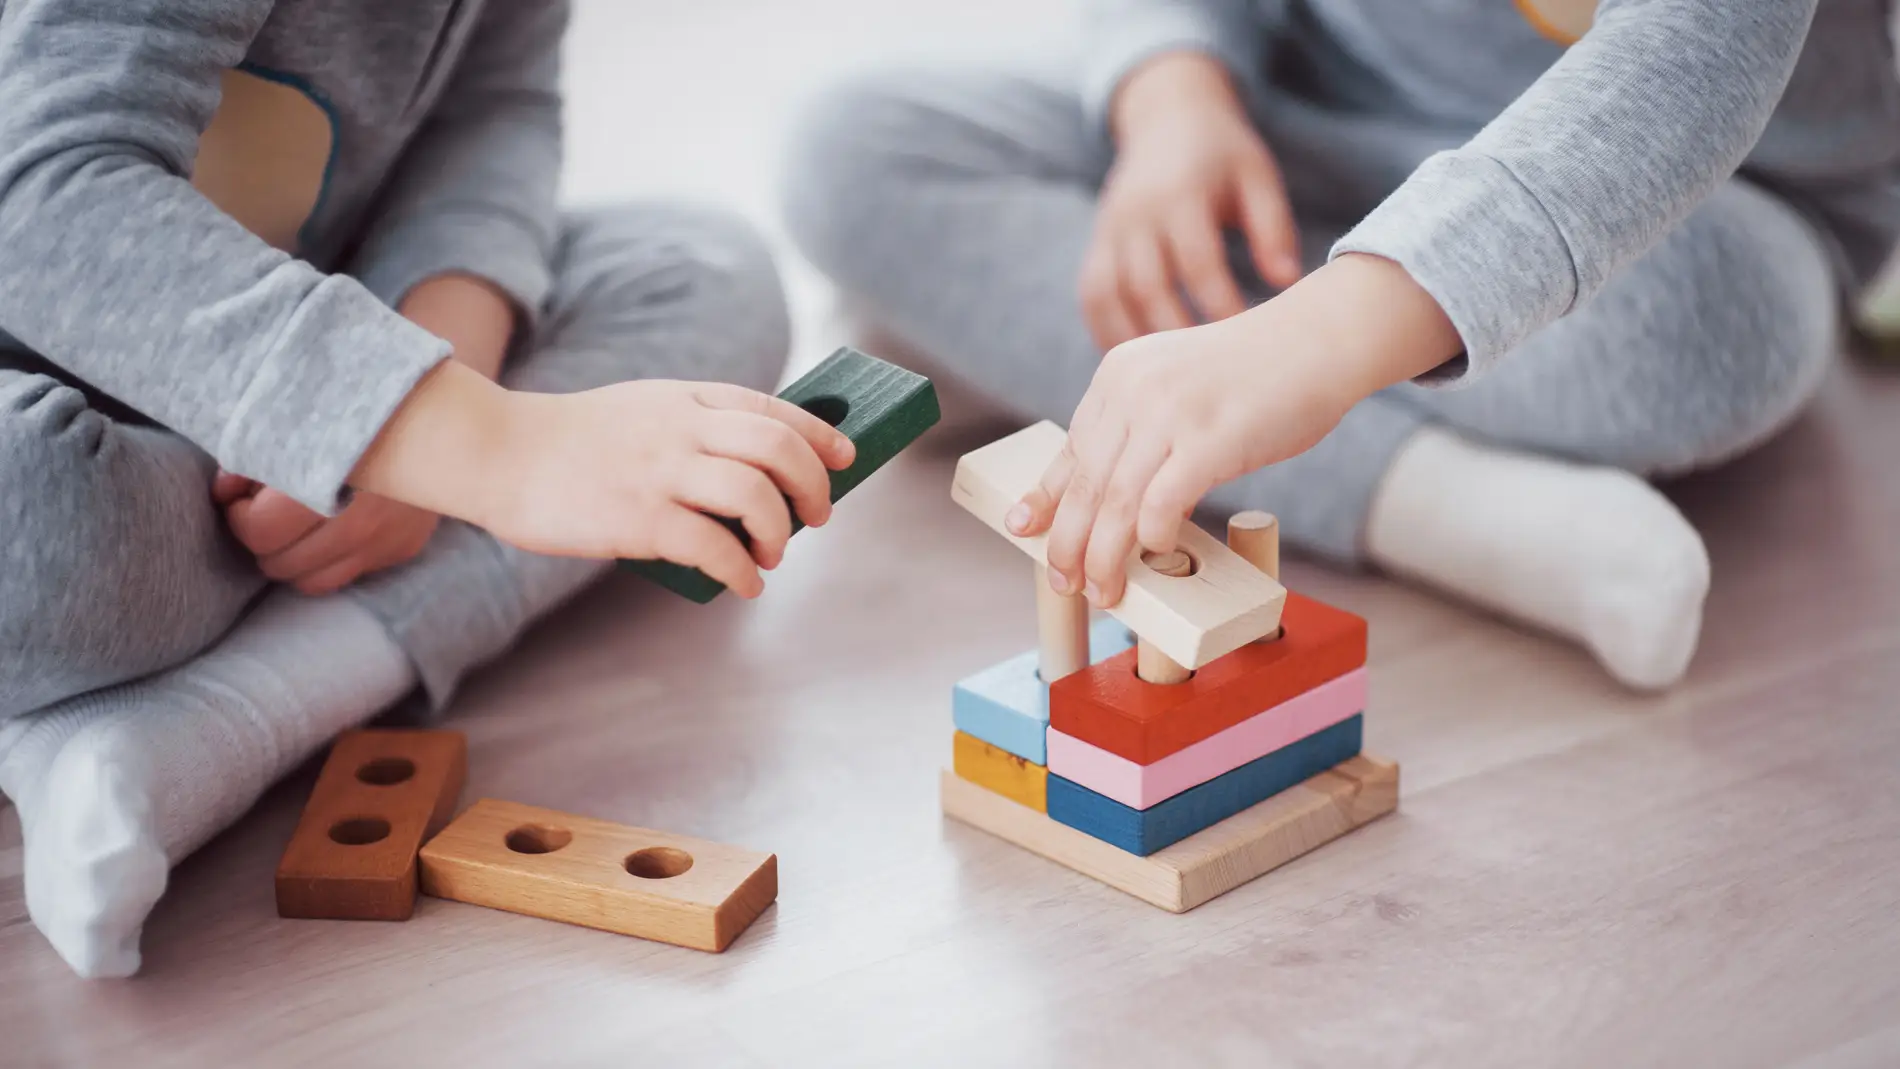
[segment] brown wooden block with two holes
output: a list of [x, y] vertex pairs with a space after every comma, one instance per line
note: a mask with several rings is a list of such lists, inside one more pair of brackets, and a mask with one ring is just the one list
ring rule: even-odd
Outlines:
[[426, 844], [420, 855], [422, 890], [432, 896], [709, 951], [722, 951], [774, 901], [778, 890], [776, 855], [509, 802], [481, 798]]
[[412, 915], [418, 891], [417, 860], [421, 845], [451, 820], [466, 776], [466, 739], [458, 732], [414, 730], [356, 730], [341, 735], [334, 745], [276, 873], [276, 896], [279, 915], [288, 918], [379, 920], [405, 921]]

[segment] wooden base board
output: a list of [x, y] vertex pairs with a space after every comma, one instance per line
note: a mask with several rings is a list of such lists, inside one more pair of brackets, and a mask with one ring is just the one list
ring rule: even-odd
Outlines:
[[1064, 865], [1161, 908], [1178, 913], [1196, 907], [1397, 808], [1400, 766], [1393, 762], [1361, 754], [1228, 819], [1146, 857], [1135, 856], [946, 772], [941, 775], [941, 805], [945, 814]]
[[777, 896], [776, 855], [494, 799], [481, 799], [421, 848], [421, 889], [428, 895], [709, 951], [723, 951]]

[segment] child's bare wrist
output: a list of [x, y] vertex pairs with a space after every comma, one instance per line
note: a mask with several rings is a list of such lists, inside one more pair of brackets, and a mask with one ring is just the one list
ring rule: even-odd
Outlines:
[[1179, 50], [1156, 55], [1129, 74], [1114, 96], [1110, 106], [1110, 128], [1117, 146], [1125, 149], [1143, 139], [1147, 131], [1160, 129], [1189, 117], [1203, 122], [1230, 113], [1233, 117], [1244, 118], [1244, 111], [1226, 68], [1214, 57], [1195, 50]]
[[493, 510], [495, 462], [508, 452], [507, 439], [516, 434], [515, 397], [476, 371], [447, 359], [424, 377], [385, 426], [352, 473], [351, 485], [479, 525]]
[[1265, 321], [1257, 329], [1267, 338], [1302, 339], [1289, 355], [1309, 371], [1313, 390], [1329, 393], [1348, 406], [1387, 387], [1422, 375], [1457, 355], [1463, 346], [1454, 326], [1433, 298], [1396, 262], [1373, 256], [1345, 253], [1253, 312]]

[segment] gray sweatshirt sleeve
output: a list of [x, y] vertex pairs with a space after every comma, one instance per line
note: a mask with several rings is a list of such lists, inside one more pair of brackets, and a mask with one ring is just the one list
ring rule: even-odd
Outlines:
[[1125, 78], [1138, 66], [1160, 53], [1187, 50], [1203, 52], [1221, 61], [1241, 89], [1243, 99], [1257, 99], [1261, 90], [1263, 43], [1269, 31], [1284, 19], [1284, 0], [1087, 0], [1083, 14], [1084, 50], [1080, 92], [1092, 129], [1107, 132], [1111, 100]]
[[558, 227], [557, 196], [562, 154], [561, 100], [558, 87], [560, 44], [568, 19], [567, 0], [513, 0], [488, 4], [447, 88], [400, 162], [351, 271], [377, 296], [393, 307], [419, 282], [451, 271], [482, 277], [510, 295], [521, 315], [531, 318], [541, 308], [551, 284], [550, 264]]
[[270, 247], [203, 198], [187, 181], [197, 145], [219, 102], [221, 73], [239, 63], [272, 6], [268, 0], [9, 0], [0, 23], [0, 268], [0, 326], [50, 360], [194, 442], [230, 470], [262, 481], [321, 511], [334, 511], [349, 471], [417, 381], [446, 355], [446, 344], [392, 312], [355, 280], [323, 273]]
[[1425, 378], [1442, 383], [1480, 376], [1515, 345], [1591, 297], [1618, 268], [1644, 253], [1735, 171], [1763, 132], [1800, 54], [1817, 0], [1605, 0], [1590, 31], [1506, 110], [1460, 149], [1430, 156], [1392, 195], [1338, 242], [1331, 253], [1366, 252], [1397, 261], [1442, 305], [1464, 342], [1466, 353]]

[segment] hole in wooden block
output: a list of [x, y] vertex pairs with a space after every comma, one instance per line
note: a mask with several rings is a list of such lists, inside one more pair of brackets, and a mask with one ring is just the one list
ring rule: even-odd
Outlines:
[[629, 874], [645, 879], [664, 879], [678, 876], [688, 871], [693, 866], [693, 856], [685, 851], [669, 847], [650, 847], [635, 852], [626, 858], [625, 867]]
[[414, 763], [407, 758], [395, 757], [382, 757], [371, 760], [359, 767], [356, 772], [356, 778], [365, 784], [382, 786], [399, 784], [412, 778], [416, 770]]
[[352, 817], [338, 822], [329, 829], [329, 837], [335, 842], [342, 845], [368, 845], [382, 840], [390, 834], [391, 829], [388, 821], [374, 817]]
[[1170, 577], [1190, 577], [1199, 571], [1199, 562], [1187, 551], [1179, 549], [1165, 553], [1144, 552], [1141, 557], [1142, 563], [1159, 574]]
[[525, 854], [543, 854], [557, 851], [568, 845], [572, 839], [572, 833], [566, 829], [535, 825], [523, 825], [510, 832], [505, 839], [506, 847], [515, 852]]
[[827, 395], [814, 398], [801, 403], [801, 407], [833, 427], [840, 426], [849, 413], [850, 407], [849, 402], [844, 398], [832, 395]]

